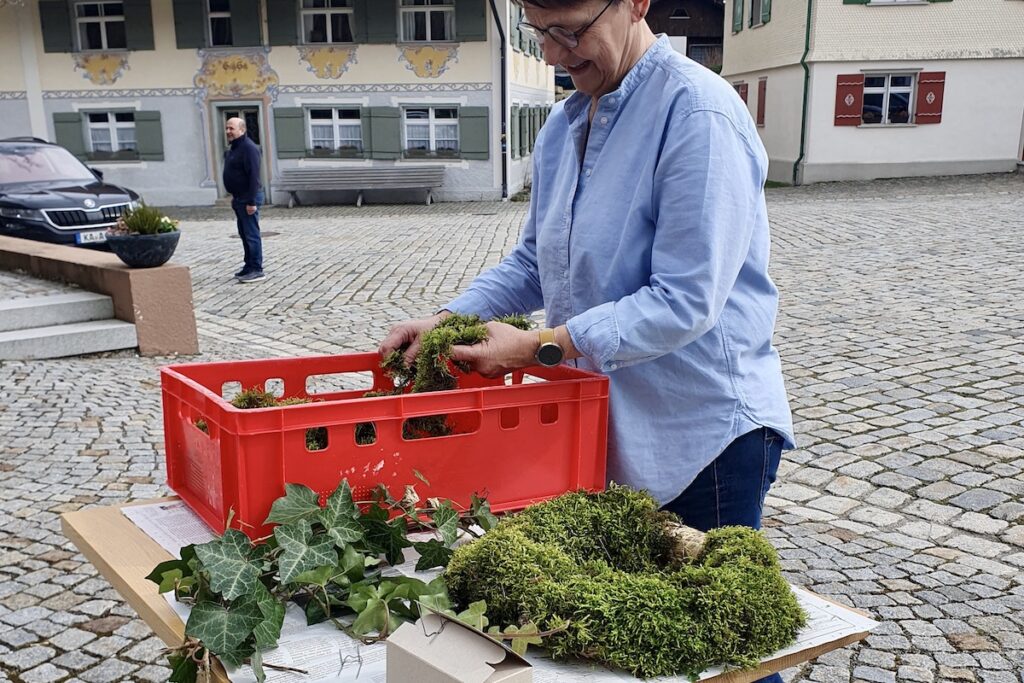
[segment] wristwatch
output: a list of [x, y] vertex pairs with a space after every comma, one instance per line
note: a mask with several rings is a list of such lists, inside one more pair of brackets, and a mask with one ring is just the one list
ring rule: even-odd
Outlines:
[[540, 344], [535, 356], [536, 360], [541, 366], [552, 367], [559, 365], [564, 358], [564, 352], [561, 346], [555, 342], [555, 337], [554, 330], [549, 328], [539, 330]]

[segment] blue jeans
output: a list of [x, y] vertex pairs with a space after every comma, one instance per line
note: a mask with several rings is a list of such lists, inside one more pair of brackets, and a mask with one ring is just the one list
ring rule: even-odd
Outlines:
[[265, 194], [261, 191], [256, 194], [255, 199], [257, 210], [251, 217], [246, 210], [246, 205], [244, 201], [233, 198], [231, 204], [236, 217], [237, 229], [243, 245], [244, 255], [244, 272], [263, 272], [263, 259], [259, 220], [259, 208], [263, 203]]
[[[678, 515], [685, 524], [703, 531], [726, 525], [740, 525], [760, 529], [764, 499], [770, 486], [775, 480], [781, 456], [783, 441], [781, 436], [769, 428], [760, 428], [738, 437], [710, 464], [703, 470], [689, 487], [663, 508]], [[782, 683], [781, 676], [773, 674], [754, 683]]]

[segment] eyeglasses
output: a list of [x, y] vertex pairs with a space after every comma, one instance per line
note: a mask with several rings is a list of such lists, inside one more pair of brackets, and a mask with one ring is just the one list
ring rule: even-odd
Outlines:
[[574, 32], [560, 26], [550, 26], [545, 29], [538, 27], [521, 20], [518, 25], [520, 31], [534, 40], [540, 45], [544, 44], [547, 36], [564, 47], [571, 49], [577, 48], [580, 36], [594, 24], [616, 0], [610, 0], [593, 20], [578, 30]]

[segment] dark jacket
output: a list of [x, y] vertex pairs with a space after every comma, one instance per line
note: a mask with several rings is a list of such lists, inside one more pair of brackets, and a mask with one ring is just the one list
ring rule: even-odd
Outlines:
[[243, 136], [231, 141], [230, 146], [225, 153], [222, 178], [225, 188], [237, 201], [243, 201], [247, 205], [256, 205], [256, 195], [262, 188], [260, 180], [260, 166], [261, 160], [259, 147], [247, 136]]

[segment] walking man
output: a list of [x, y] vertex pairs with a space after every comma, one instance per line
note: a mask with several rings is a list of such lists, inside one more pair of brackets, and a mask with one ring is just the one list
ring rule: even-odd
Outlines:
[[237, 228], [244, 248], [244, 265], [235, 275], [236, 279], [243, 284], [264, 280], [262, 247], [259, 223], [259, 208], [265, 199], [260, 179], [261, 156], [259, 148], [246, 134], [246, 124], [242, 118], [229, 118], [226, 123], [225, 133], [230, 146], [225, 154], [223, 169], [223, 181], [225, 188], [232, 196], [232, 208], [236, 216]]

